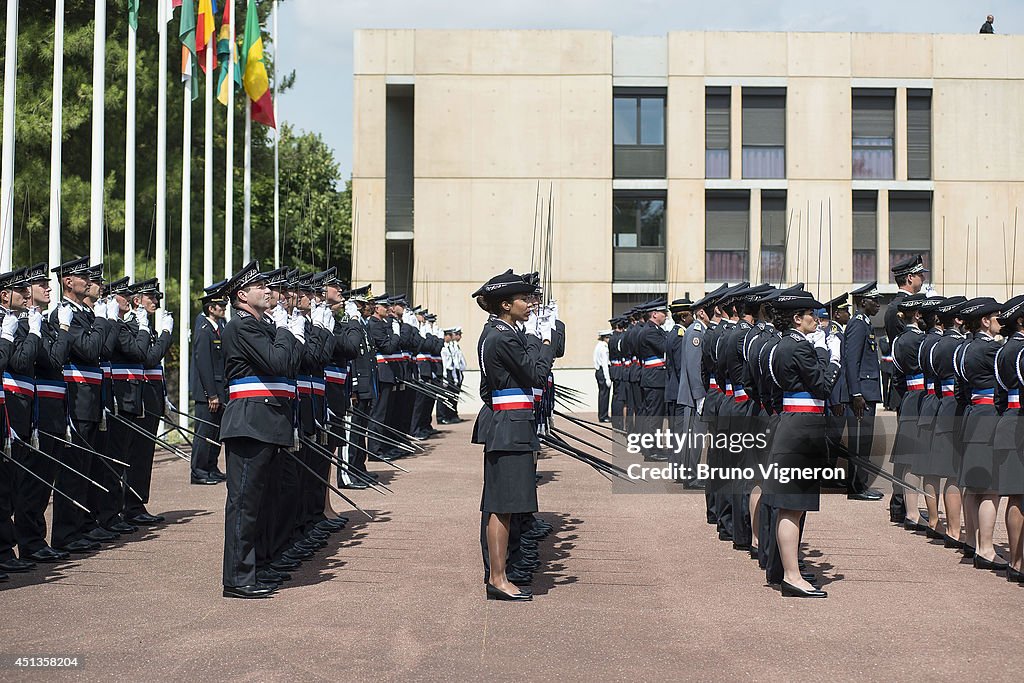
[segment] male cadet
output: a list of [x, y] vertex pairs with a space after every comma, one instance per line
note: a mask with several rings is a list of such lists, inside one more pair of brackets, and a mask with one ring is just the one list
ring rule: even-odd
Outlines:
[[[394, 364], [396, 375], [401, 380], [416, 381], [422, 357], [426, 350], [422, 348], [421, 338], [416, 315], [409, 307], [404, 294], [389, 298], [389, 316], [388, 320], [393, 332], [397, 330], [399, 337], [399, 348], [403, 356], [402, 362]], [[414, 416], [421, 397], [417, 392], [408, 388], [404, 383], [397, 386], [392, 396], [391, 416], [387, 423], [397, 429], [411, 433], [414, 431]], [[389, 459], [400, 457], [405, 454], [395, 446], [384, 447], [383, 456]]]
[[[370, 415], [371, 420], [370, 431], [376, 436], [386, 437], [386, 428], [390, 399], [396, 383], [395, 365], [403, 361], [404, 357], [400, 350], [400, 337], [387, 320], [389, 295], [385, 293], [375, 298], [373, 304], [372, 315], [366, 320], [367, 332], [375, 352], [377, 367], [377, 393]], [[368, 444], [368, 450], [375, 455], [383, 455], [388, 449], [381, 440], [372, 437]]]
[[[15, 354], [7, 368], [16, 382], [26, 385], [31, 378], [34, 394], [30, 412], [31, 433], [18, 432], [20, 437], [31, 442], [37, 441], [39, 449], [52, 458], [24, 452], [21, 462], [37, 476], [31, 477], [15, 466], [14, 519], [16, 537], [20, 559], [41, 563], [59, 562], [68, 558], [68, 553], [55, 550], [46, 543], [47, 531], [45, 514], [59, 465], [51, 458], [63, 459], [63, 447], [49, 435], [63, 436], [68, 423], [64, 400], [63, 368], [69, 349], [69, 337], [67, 332], [44, 318], [40, 321], [38, 349], [34, 358], [29, 359], [22, 354]], [[24, 278], [30, 289], [29, 305], [38, 311], [48, 309], [51, 299], [47, 263], [39, 263], [27, 268]], [[16, 414], [28, 396], [16, 397], [7, 392], [8, 415], [13, 422], [19, 419]], [[21, 317], [17, 336], [30, 334], [29, 317]], [[16, 444], [14, 451], [15, 459], [24, 448]], [[22, 360], [31, 362], [23, 366]]]
[[723, 285], [690, 306], [694, 321], [686, 328], [677, 359], [677, 364], [680, 370], [679, 383], [676, 399], [677, 409], [676, 432], [687, 435], [687, 442], [682, 457], [683, 486], [688, 489], [703, 489], [704, 485], [696, 480], [696, 469], [701, 457], [702, 446], [694, 436], [706, 433], [706, 426], [699, 418], [703, 410], [708, 390], [708, 378], [702, 362], [706, 334], [710, 326], [709, 310], [714, 311], [714, 303], [718, 294], [727, 289], [728, 285]]
[[[879, 357], [871, 318], [879, 312], [877, 282], [872, 282], [850, 292], [858, 312], [848, 323], [843, 333], [841, 352], [845, 391], [848, 396], [847, 422], [848, 442], [853, 453], [864, 458], [871, 457], [876, 408], [882, 397]], [[858, 500], [878, 500], [882, 497], [878, 492], [867, 488], [867, 474], [849, 464], [848, 497]]]
[[[107, 322], [96, 317], [87, 302], [92, 299], [93, 285], [90, 280], [89, 257], [81, 257], [56, 266], [52, 271], [58, 275], [62, 290], [60, 306], [50, 314], [50, 325], [66, 327], [70, 338], [70, 350], [63, 372], [66, 389], [68, 424], [71, 439], [80, 446], [96, 451], [101, 447], [99, 429], [103, 414], [101, 353], [106, 340]], [[52, 544], [55, 548], [69, 552], [83, 552], [98, 549], [97, 542], [114, 540], [119, 535], [100, 528], [93, 519], [62, 496], [55, 495], [53, 501], [53, 521]], [[73, 469], [97, 480], [105, 478], [110, 464], [98, 456], [78, 447], [66, 447], [62, 460]], [[57, 471], [55, 486], [77, 502], [87, 501], [90, 484], [64, 467]]]
[[[370, 417], [378, 393], [376, 349], [369, 335], [368, 322], [374, 311], [373, 297], [368, 286], [350, 291], [345, 307], [348, 318], [345, 331], [359, 340], [359, 355], [352, 360], [349, 376], [353, 414], [352, 418], [354, 429], [350, 437], [351, 447], [342, 449], [342, 460], [361, 472], [366, 472], [365, 463], [369, 442], [366, 436], [371, 424]], [[344, 468], [338, 471], [338, 487], [359, 489], [368, 488], [366, 484], [351, 477]]]
[[277, 451], [293, 446], [293, 409], [294, 385], [287, 378], [293, 376], [304, 343], [305, 319], [299, 316], [290, 319], [283, 307], [275, 307], [271, 318], [267, 314], [271, 294], [255, 260], [230, 277], [224, 289], [234, 312], [223, 333], [223, 349], [228, 390], [228, 400], [221, 423], [221, 436], [224, 443], [227, 474], [227, 495], [225, 509], [225, 538], [223, 572], [224, 597], [266, 598], [277, 589], [275, 585], [258, 583], [256, 576], [257, 550], [265, 555], [266, 549], [256, 548], [261, 526], [258, 516], [264, 506], [264, 495], [274, 459], [282, 457]]
[[611, 411], [610, 416], [612, 427], [618, 430], [623, 430], [625, 425], [626, 403], [625, 386], [621, 345], [626, 323], [622, 317], [616, 317], [608, 320], [613, 329], [609, 342], [609, 355], [610, 377], [612, 381], [611, 404]]
[[36, 567], [35, 562], [24, 556], [16, 558], [13, 551], [17, 537], [12, 515], [18, 516], [17, 499], [19, 489], [30, 476], [23, 467], [30, 456], [27, 446], [17, 442], [16, 437], [27, 440], [29, 436], [34, 388], [32, 379], [21, 374], [25, 367], [32, 365], [41, 340], [41, 316], [35, 308], [30, 309], [30, 296], [25, 267], [0, 275], [0, 312], [3, 316], [0, 346], [0, 362], [3, 372], [3, 392], [6, 402], [0, 414], [3, 430], [2, 443], [4, 451], [0, 456], [0, 578], [6, 578], [5, 572], [23, 572]]
[[634, 307], [630, 312], [630, 324], [625, 333], [623, 348], [628, 363], [625, 367], [627, 379], [627, 394], [630, 407], [630, 425], [627, 429], [632, 432], [640, 430], [644, 424], [642, 417], [644, 413], [643, 393], [641, 385], [642, 373], [642, 363], [639, 355], [639, 338], [645, 321], [642, 307]]
[[[636, 356], [640, 358], [641, 368], [640, 386], [642, 393], [642, 431], [651, 434], [660, 428], [665, 414], [666, 355], [667, 333], [663, 326], [667, 317], [667, 301], [663, 299], [656, 299], [643, 306], [644, 322], [636, 335]], [[661, 452], [645, 452], [645, 460], [656, 461], [667, 461], [668, 457]]]
[[[677, 412], [676, 398], [678, 394], [680, 375], [680, 369], [678, 358], [681, 351], [681, 345], [686, 328], [692, 321], [691, 306], [692, 302], [687, 298], [681, 298], [673, 301], [669, 306], [672, 324], [667, 336], [665, 357], [666, 363], [665, 412], [670, 429], [674, 429]], [[679, 458], [674, 455], [672, 461], [678, 464]]]
[[[109, 330], [103, 352], [104, 360], [109, 363], [109, 378], [104, 385], [104, 407], [123, 420], [128, 420], [141, 428], [143, 415], [142, 385], [144, 381], [144, 360], [150, 344], [148, 321], [141, 324], [135, 319], [145, 314], [129, 314], [132, 291], [127, 276], [109, 284], [107, 291], [108, 298], [97, 303], [94, 312], [108, 321]], [[120, 533], [134, 533], [138, 527], [126, 522], [122, 515], [127, 493], [124, 487], [126, 472], [121, 465], [110, 463], [104, 468], [115, 475], [107, 495], [95, 488], [90, 489], [90, 507], [101, 525], [109, 531]], [[141, 441], [137, 433], [118, 419], [106, 419], [105, 453], [116, 459], [129, 462], [132, 454], [150, 445]]]
[[190, 393], [195, 404], [196, 434], [192, 449], [190, 483], [198, 485], [214, 485], [225, 480], [226, 476], [218, 467], [220, 448], [206, 440], [219, 441], [219, 427], [227, 397], [222, 346], [222, 336], [225, 323], [227, 299], [220, 289], [227, 281], [222, 281], [206, 288], [201, 299], [202, 313], [195, 323], [192, 342], [192, 360], [189, 377]]
[[[443, 384], [446, 386], [454, 386], [452, 371], [453, 369], [453, 358], [450, 350], [455, 328], [443, 328], [443, 345], [441, 351], [443, 378]], [[455, 423], [450, 418], [454, 414], [453, 410], [443, 403], [439, 403], [437, 409], [437, 414], [438, 424], [446, 425]]]
[[[453, 330], [453, 338], [450, 344], [450, 348], [453, 359], [453, 377], [448, 380], [454, 384], [456, 392], [461, 391], [467, 366], [466, 359], [461, 349], [460, 343], [462, 338], [462, 328], [457, 326]], [[458, 423], [463, 420], [457, 415], [457, 403], [456, 409], [451, 411], [449, 422]]]
[[[157, 278], [152, 278], [135, 284], [132, 288], [132, 306], [141, 320], [139, 309], [144, 310], [150, 321], [148, 346], [142, 362], [144, 379], [142, 390], [143, 417], [140, 424], [147, 433], [155, 438], [166, 404], [166, 392], [163, 370], [163, 360], [171, 346], [174, 323], [172, 314], [159, 307], [163, 296]], [[126, 453], [130, 467], [127, 473], [127, 482], [130, 487], [125, 496], [124, 518], [130, 523], [140, 525], [152, 525], [165, 521], [163, 516], [150, 514], [145, 506], [149, 501], [153, 461], [156, 443], [152, 438], [142, 437], [137, 441], [132, 453]]]
[[595, 345], [593, 356], [593, 363], [595, 371], [595, 378], [598, 389], [598, 401], [597, 410], [599, 423], [609, 422], [608, 412], [609, 408], [610, 390], [612, 383], [610, 375], [608, 340], [611, 334], [609, 330], [598, 332], [598, 340]]
[[[884, 318], [884, 328], [890, 344], [894, 344], [896, 339], [907, 326], [898, 310], [899, 303], [908, 296], [921, 292], [928, 269], [924, 267], [922, 256], [916, 255], [905, 259], [893, 265], [891, 271], [898, 290], [894, 298], [888, 304]], [[889, 504], [891, 521], [901, 524], [906, 517], [903, 489], [896, 487], [893, 492]], [[902, 388], [893, 382], [890, 389], [890, 400], [893, 407], [899, 406], [902, 400]]]

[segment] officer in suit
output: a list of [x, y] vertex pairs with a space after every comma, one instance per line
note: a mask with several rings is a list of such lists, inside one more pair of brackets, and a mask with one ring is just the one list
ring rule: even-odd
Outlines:
[[207, 287], [201, 300], [202, 315], [197, 319], [193, 333], [192, 348], [192, 360], [189, 377], [190, 391], [195, 404], [196, 426], [197, 437], [193, 443], [190, 483], [201, 485], [214, 485], [225, 480], [226, 476], [218, 467], [220, 448], [214, 446], [205, 439], [219, 441], [219, 427], [227, 397], [222, 346], [227, 300], [220, 288], [226, 284], [226, 280]]
[[[879, 310], [879, 294], [876, 282], [872, 282], [850, 292], [858, 311], [846, 326], [841, 340], [845, 388], [849, 401], [846, 412], [849, 443], [853, 454], [870, 459], [874, 433], [874, 418], [878, 403], [882, 400], [879, 358], [872, 320]], [[859, 500], [879, 500], [878, 492], [868, 489], [866, 474], [851, 466], [849, 497]]]
[[609, 354], [609, 371], [612, 382], [610, 418], [613, 429], [623, 430], [625, 425], [626, 403], [626, 396], [623, 366], [623, 356], [621, 348], [623, 334], [625, 329], [625, 320], [619, 316], [608, 320], [613, 329], [609, 342], [608, 348]]
[[[636, 355], [640, 360], [640, 384], [643, 399], [642, 418], [642, 430], [650, 434], [661, 427], [665, 411], [666, 359], [667, 333], [664, 326], [667, 315], [667, 300], [657, 299], [644, 305], [642, 311], [645, 319], [636, 335]], [[653, 461], [667, 461], [667, 455], [652, 451], [645, 453], [645, 459]]]
[[263, 506], [268, 474], [275, 458], [288, 456], [278, 452], [293, 445], [293, 405], [295, 386], [288, 378], [294, 376], [300, 348], [305, 342], [305, 319], [301, 316], [289, 316], [283, 307], [275, 307], [269, 316], [270, 293], [256, 261], [252, 261], [231, 277], [224, 288], [234, 312], [223, 333], [223, 349], [228, 390], [228, 400], [221, 423], [221, 437], [225, 447], [227, 494], [225, 509], [225, 537], [223, 571], [224, 597], [263, 598], [273, 593], [277, 586], [257, 582], [257, 538], [261, 530], [259, 514]]
[[[381, 424], [387, 424], [389, 402], [396, 383], [395, 366], [391, 364], [403, 358], [400, 348], [400, 336], [387, 320], [389, 295], [385, 293], [376, 297], [373, 302], [372, 314], [366, 320], [367, 333], [374, 351], [377, 365], [377, 391], [370, 415], [371, 421], [370, 430], [374, 435], [385, 436], [386, 429]], [[381, 456], [387, 451], [387, 447], [378, 439], [372, 437], [368, 443], [368, 451]]]
[[[673, 324], [667, 335], [665, 360], [666, 360], [665, 413], [670, 427], [674, 428], [679, 410], [676, 403], [678, 393], [681, 370], [679, 363], [679, 357], [685, 330], [693, 320], [691, 309], [692, 302], [687, 297], [673, 300], [669, 306], [669, 310]], [[678, 456], [674, 456], [677, 465], [679, 460]]]

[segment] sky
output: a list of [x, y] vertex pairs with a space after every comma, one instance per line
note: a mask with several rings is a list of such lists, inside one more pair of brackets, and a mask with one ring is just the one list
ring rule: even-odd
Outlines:
[[335, 152], [344, 179], [351, 175], [353, 31], [363, 28], [532, 29], [576, 29], [607, 30], [617, 35], [663, 35], [672, 30], [840, 31], [931, 33], [977, 33], [987, 14], [994, 14], [996, 33], [1018, 33], [1024, 25], [1024, 2], [1017, 0], [862, 0], [855, 2], [830, 0], [718, 1], [666, 0], [521, 0], [501, 3], [485, 0], [282, 0], [279, 11], [278, 67], [284, 73], [295, 70], [296, 78], [294, 88], [280, 97], [279, 118], [303, 130], [320, 133]]

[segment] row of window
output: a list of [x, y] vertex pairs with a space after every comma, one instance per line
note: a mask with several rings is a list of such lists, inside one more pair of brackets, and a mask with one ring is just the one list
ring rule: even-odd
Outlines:
[[[655, 88], [616, 89], [614, 99], [614, 177], [619, 178], [664, 178], [666, 174], [666, 91]], [[786, 178], [786, 88], [743, 87], [741, 93], [741, 177], [752, 179]], [[894, 179], [895, 173], [896, 123], [896, 90], [892, 88], [852, 89], [852, 178], [857, 179]], [[728, 87], [707, 87], [705, 98], [705, 174], [708, 179], [730, 178], [732, 90]], [[931, 178], [931, 90], [908, 88], [906, 141], [908, 180], [926, 180]]]
[[[640, 281], [657, 282], [666, 280], [666, 197], [664, 192], [616, 192], [613, 203], [613, 279], [617, 282]], [[708, 190], [705, 199], [705, 282], [745, 280], [750, 277], [750, 190]], [[928, 261], [931, 247], [932, 201], [930, 192], [888, 192], [889, 265], [915, 254], [921, 254]], [[817, 228], [801, 228], [802, 235], [789, 235], [785, 190], [753, 190], [760, 193], [761, 242], [759, 252], [760, 262], [753, 276], [760, 281], [779, 282], [785, 279], [786, 245], [817, 239]], [[853, 193], [853, 282], [866, 282], [876, 279], [878, 260], [878, 192], [858, 191]], [[818, 247], [806, 243], [800, 251]]]

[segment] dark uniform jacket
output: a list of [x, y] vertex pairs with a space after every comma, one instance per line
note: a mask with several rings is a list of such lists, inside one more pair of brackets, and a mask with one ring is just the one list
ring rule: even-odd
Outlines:
[[350, 392], [359, 399], [368, 400], [375, 399], [378, 394], [377, 386], [378, 366], [375, 347], [369, 335], [368, 321], [357, 317], [344, 323], [344, 335], [349, 338], [349, 343], [358, 342], [359, 354], [351, 361], [351, 371], [347, 379], [350, 385]]
[[666, 402], [676, 402], [679, 391], [679, 385], [682, 373], [683, 353], [683, 341], [687, 330], [679, 324], [675, 324], [667, 334], [665, 359], [666, 365], [665, 398]]
[[[996, 390], [995, 369], [996, 354], [1000, 346], [991, 336], [980, 332], [975, 334], [973, 339], [961, 347], [959, 370], [959, 374], [965, 385], [965, 394], [969, 394], [971, 404], [965, 412], [963, 437], [964, 443], [991, 443], [998, 420], [998, 410], [995, 402], [998, 397]], [[979, 400], [984, 394], [991, 397], [990, 401]]]
[[614, 330], [610, 337], [608, 345], [609, 355], [609, 378], [615, 383], [622, 381], [622, 353], [620, 347], [622, 333]]
[[651, 321], [648, 321], [638, 326], [639, 330], [635, 337], [637, 344], [635, 352], [641, 363], [640, 383], [642, 388], [664, 388], [666, 383], [665, 355], [666, 351], [667, 334], [662, 328]]
[[3, 388], [5, 396], [7, 416], [11, 427], [20, 438], [27, 441], [31, 434], [35, 391], [34, 368], [36, 358], [40, 350], [42, 341], [40, 336], [29, 334], [27, 313], [21, 315], [18, 327], [15, 331], [15, 340], [8, 361], [7, 368], [3, 374]]
[[224, 372], [224, 359], [222, 345], [222, 338], [224, 323], [218, 320], [216, 326], [205, 315], [198, 319], [193, 337], [192, 363], [190, 367], [190, 392], [194, 401], [198, 403], [207, 403], [211, 396], [217, 396], [223, 405], [228, 400]]
[[1020, 395], [1020, 377], [1018, 368], [1020, 360], [1024, 360], [1024, 332], [1017, 331], [997, 351], [995, 363], [995, 372], [999, 396], [995, 403], [1002, 414], [993, 439], [993, 447], [1002, 450], [1016, 450], [1021, 442], [1024, 430], [1021, 426]]
[[170, 333], [158, 331], [151, 328], [149, 335], [149, 343], [145, 353], [143, 363], [146, 380], [143, 385], [142, 391], [144, 408], [146, 412], [163, 415], [166, 399], [166, 391], [163, 373], [163, 360], [169, 350], [172, 340]]
[[[68, 331], [70, 346], [68, 359], [64, 367], [64, 378], [67, 383], [68, 414], [72, 419], [84, 422], [100, 422], [103, 415], [103, 404], [101, 354], [107, 338], [108, 322], [104, 319], [97, 319], [91, 310], [65, 300], [61, 302], [69, 304], [73, 310], [73, 316]], [[53, 327], [59, 326], [56, 309], [50, 315], [50, 322]]]
[[628, 327], [624, 334], [624, 343], [622, 348], [624, 359], [629, 361], [627, 372], [627, 381], [636, 384], [641, 383], [642, 369], [639, 361], [642, 360], [639, 355], [639, 338], [643, 327], [643, 323], [637, 323]]
[[326, 391], [324, 369], [332, 353], [333, 336], [325, 329], [316, 326], [307, 318], [305, 322], [305, 343], [302, 347], [297, 374], [299, 409], [299, 423], [303, 433], [308, 436], [315, 436], [317, 432], [317, 425], [324, 426], [326, 422], [326, 404], [325, 395]]
[[899, 420], [904, 421], [908, 420], [917, 421], [920, 414], [920, 404], [924, 394], [924, 378], [919, 363], [919, 351], [925, 337], [924, 332], [914, 325], [909, 325], [904, 331], [893, 343], [894, 372], [894, 381], [899, 380], [898, 388], [903, 394], [899, 410]]
[[491, 427], [485, 441], [485, 452], [528, 452], [540, 449], [534, 421], [533, 388], [544, 386], [554, 360], [554, 348], [534, 336], [513, 328], [503, 321], [497, 319], [482, 346], [482, 372], [486, 377], [489, 393], [489, 403], [493, 410]]
[[[783, 393], [783, 411], [772, 445], [772, 452], [784, 454], [800, 454], [811, 460], [824, 459], [826, 455], [824, 404], [840, 376], [840, 366], [829, 361], [827, 351], [815, 348], [801, 332], [791, 329], [780, 338], [771, 355], [770, 370], [774, 382]], [[787, 393], [791, 396], [796, 393], [809, 394], [810, 398], [801, 400], [820, 402], [821, 412], [786, 412]]]
[[941, 394], [934, 427], [934, 433], [949, 433], [958, 427], [956, 418], [963, 414], [964, 409], [969, 403], [969, 392], [965, 401], [964, 394], [965, 388], [957, 376], [954, 366], [954, 359], [966, 339], [964, 334], [955, 329], [946, 329], [941, 337], [931, 349], [929, 362], [937, 377], [936, 385]]
[[371, 343], [375, 351], [375, 356], [377, 364], [377, 381], [381, 383], [392, 384], [396, 383], [395, 368], [404, 358], [399, 347], [400, 337], [393, 330], [389, 320], [370, 317], [367, 321], [367, 331]]
[[[486, 375], [481, 371], [479, 393], [482, 403], [475, 423], [470, 443], [477, 444], [486, 444], [490, 434], [493, 413], [490, 403], [491, 392]], [[483, 348], [485, 341], [491, 332], [495, 329], [494, 325], [499, 319], [492, 314], [485, 323], [478, 339], [477, 350], [477, 357], [481, 368], [483, 368]]]
[[335, 321], [332, 332], [334, 338], [328, 363], [324, 368], [326, 388], [326, 400], [328, 408], [334, 415], [342, 417], [347, 411], [352, 384], [350, 380], [352, 362], [361, 355], [368, 352], [362, 327], [357, 321], [341, 322]]
[[694, 320], [686, 330], [679, 346], [679, 385], [676, 397], [677, 404], [696, 408], [700, 400], [707, 395], [707, 380], [702, 363], [704, 344], [704, 339], [707, 328], [700, 320]]
[[[106, 352], [110, 362], [112, 377], [111, 389], [119, 412], [134, 416], [143, 416], [143, 387], [145, 383], [145, 361], [149, 355], [150, 343], [150, 330], [141, 329], [133, 314], [129, 313], [123, 321], [113, 321], [111, 326], [113, 331], [108, 337], [108, 348]], [[159, 415], [162, 411], [162, 405], [156, 408]]]
[[899, 317], [898, 305], [911, 294], [905, 290], [898, 290], [892, 301], [887, 306], [884, 316], [884, 326], [886, 335], [892, 343], [906, 327], [906, 323]]
[[239, 381], [258, 377], [263, 378], [262, 383], [274, 387], [290, 383], [301, 355], [296, 338], [285, 328], [276, 328], [273, 322], [267, 319], [260, 320], [247, 312], [236, 309], [235, 314], [225, 327], [223, 338], [225, 369], [229, 390], [229, 399], [222, 419], [221, 439], [244, 437], [282, 446], [291, 446], [293, 442], [293, 407], [294, 386], [289, 394], [286, 387], [273, 395], [261, 395], [245, 396], [244, 385], [255, 383]]
[[866, 402], [881, 402], [880, 366], [874, 332], [869, 318], [864, 313], [858, 313], [848, 324], [845, 330], [845, 343], [841, 349], [847, 387], [850, 397], [861, 395]]

